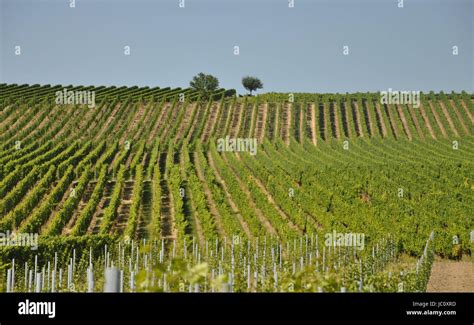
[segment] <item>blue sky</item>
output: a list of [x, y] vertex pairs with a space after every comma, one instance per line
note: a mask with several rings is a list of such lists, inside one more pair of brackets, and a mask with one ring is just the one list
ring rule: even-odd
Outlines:
[[[69, 8], [69, 0], [0, 0], [0, 82], [17, 83], [104, 85], [123, 85], [187, 87], [192, 76], [200, 72], [210, 73], [218, 77], [223, 88], [235, 88], [242, 93], [241, 78], [248, 74], [260, 77], [265, 85], [264, 91], [335, 92], [375, 91], [388, 89], [429, 91], [474, 90], [473, 18], [473, 0], [404, 0], [404, 8], [398, 8], [398, 0], [295, 0], [295, 8], [288, 8], [288, 0], [185, 0], [185, 8], [178, 8], [179, 0], [76, 0], [76, 8]], [[131, 55], [124, 56], [125, 45], [131, 46]], [[21, 46], [22, 54], [17, 57], [14, 52], [17, 45]], [[458, 56], [452, 55], [452, 46], [459, 46]], [[349, 56], [342, 55], [344, 45], [349, 46]], [[240, 55], [234, 55], [235, 45], [240, 46]]]

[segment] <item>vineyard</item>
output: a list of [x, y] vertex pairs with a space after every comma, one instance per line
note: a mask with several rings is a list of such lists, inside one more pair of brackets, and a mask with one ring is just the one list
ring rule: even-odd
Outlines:
[[[370, 292], [391, 291], [426, 291], [434, 256], [453, 259], [472, 254], [471, 232], [474, 228], [474, 98], [468, 93], [422, 94], [419, 108], [412, 105], [381, 104], [378, 94], [267, 94], [254, 97], [235, 97], [235, 91], [221, 89], [210, 100], [203, 100], [191, 89], [5, 85], [0, 86], [0, 234], [36, 234], [39, 246], [0, 245], [0, 291], [102, 291], [106, 270], [118, 269], [121, 291], [180, 291], [283, 292], [352, 291]], [[55, 93], [64, 89], [96, 92], [97, 105], [56, 104]], [[255, 155], [245, 151], [222, 151], [218, 141], [225, 139], [256, 139]], [[355, 234], [360, 240], [357, 246], [340, 244], [338, 234]]]

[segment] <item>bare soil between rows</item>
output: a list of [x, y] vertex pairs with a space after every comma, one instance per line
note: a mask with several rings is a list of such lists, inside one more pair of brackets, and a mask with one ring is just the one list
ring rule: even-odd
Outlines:
[[438, 259], [434, 262], [430, 279], [427, 288], [427, 292], [474, 292], [474, 264], [471, 259], [465, 259], [461, 261], [455, 261]]

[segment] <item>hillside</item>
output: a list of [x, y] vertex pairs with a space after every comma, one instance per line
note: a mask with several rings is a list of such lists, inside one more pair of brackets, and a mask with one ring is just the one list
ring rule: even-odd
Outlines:
[[[405, 282], [405, 290], [426, 290], [433, 255], [457, 257], [452, 236], [458, 236], [461, 254], [470, 254], [469, 232], [474, 228], [472, 213], [474, 205], [474, 101], [469, 94], [429, 94], [422, 96], [421, 106], [380, 104], [375, 94], [317, 95], [288, 102], [274, 96], [234, 98], [223, 90], [213, 100], [201, 101], [189, 90], [166, 90], [162, 93], [131, 87], [117, 95], [112, 89], [95, 88], [98, 106], [57, 104], [51, 91], [34, 86], [0, 85], [0, 232], [39, 233], [42, 263], [50, 262], [54, 252], [65, 247], [62, 258], [67, 265], [73, 246], [85, 269], [90, 247], [99, 257], [106, 242], [111, 247], [116, 240], [154, 242], [155, 258], [177, 254], [192, 254], [193, 264], [207, 259], [210, 268], [219, 273], [233, 272], [235, 290], [287, 290], [286, 277], [312, 267], [330, 275], [330, 280], [312, 279], [319, 284], [307, 290], [340, 290], [341, 285], [353, 291], [398, 291], [400, 282]], [[332, 234], [363, 234], [363, 247], [331, 247], [324, 241]], [[0, 254], [5, 268], [9, 267], [12, 256], [22, 251], [18, 262], [32, 261], [31, 251], [16, 247], [6, 247]], [[268, 272], [268, 280], [253, 280], [247, 267]], [[111, 256], [117, 264], [134, 256], [133, 244], [129, 252]], [[408, 266], [397, 263], [400, 255], [409, 255], [414, 261]], [[239, 245], [240, 256], [234, 264], [234, 245]], [[233, 140], [241, 139], [240, 148], [228, 144]], [[217, 266], [217, 258], [220, 253], [225, 265]], [[234, 267], [244, 271], [234, 275]], [[277, 274], [276, 284], [269, 280]]]

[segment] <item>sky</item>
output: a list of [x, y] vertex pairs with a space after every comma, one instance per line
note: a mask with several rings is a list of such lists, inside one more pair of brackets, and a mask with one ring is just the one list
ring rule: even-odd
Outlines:
[[[192, 77], [200, 72], [216, 75], [222, 88], [235, 88], [240, 93], [244, 92], [241, 82], [242, 77], [249, 75], [260, 77], [264, 85], [263, 92], [358, 92], [387, 90], [436, 91], [474, 91], [474, 71], [473, 34], [474, 0], [404, 0], [403, 8], [399, 8], [399, 0], [294, 0], [294, 8], [289, 8], [289, 0], [185, 0], [185, 8], [179, 8], [179, 0], [75, 0], [75, 8], [70, 8], [70, 0], [0, 0], [0, 83], [97, 85], [168, 87], [187, 87]], [[21, 55], [15, 55], [16, 46], [21, 46]], [[125, 55], [125, 46], [130, 46], [130, 55]], [[234, 46], [239, 46], [239, 55], [235, 55]], [[457, 46], [458, 55], [453, 55], [453, 46]], [[344, 46], [348, 46], [348, 55], [344, 55]]]

